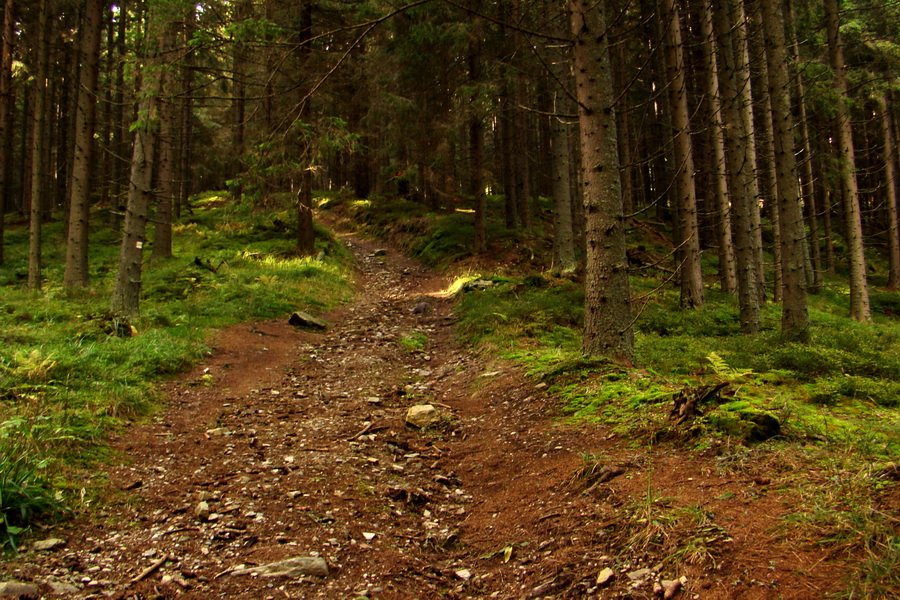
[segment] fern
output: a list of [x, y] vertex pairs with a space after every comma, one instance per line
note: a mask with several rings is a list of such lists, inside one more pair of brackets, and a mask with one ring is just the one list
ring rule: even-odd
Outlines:
[[707, 360], [711, 363], [712, 368], [715, 374], [726, 381], [733, 381], [741, 378], [748, 377], [755, 374], [752, 369], [738, 369], [730, 366], [718, 353], [712, 352], [707, 356]]

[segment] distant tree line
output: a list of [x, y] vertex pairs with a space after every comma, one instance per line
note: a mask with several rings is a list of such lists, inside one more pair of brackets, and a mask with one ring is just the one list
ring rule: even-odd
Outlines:
[[673, 263], [684, 309], [704, 303], [701, 251], [718, 255], [717, 285], [738, 298], [742, 331], [759, 331], [761, 302], [781, 302], [785, 336], [802, 341], [809, 337], [807, 294], [821, 288], [823, 273], [848, 268], [852, 318], [870, 319], [866, 251], [888, 259], [887, 288], [900, 288], [900, 229], [897, 211], [897, 91], [900, 85], [900, 2], [879, 0], [659, 0], [564, 0], [416, 0], [400, 3], [383, 0], [0, 0], [0, 215], [27, 220], [30, 230], [28, 286], [42, 286], [42, 223], [65, 218], [66, 263], [63, 284], [71, 290], [88, 286], [89, 214], [102, 209], [123, 237], [111, 308], [122, 313], [137, 313], [144, 245], [160, 258], [171, 254], [172, 220], [186, 210], [191, 192], [227, 186], [238, 199], [264, 207], [274, 192], [290, 191], [295, 199], [298, 251], [313, 253], [312, 189], [348, 189], [359, 197], [405, 195], [434, 209], [463, 208], [473, 210], [473, 252], [488, 249], [486, 193], [502, 195], [507, 228], [530, 228], [538, 197], [552, 198], [555, 273], [585, 269], [586, 305], [584, 350], [628, 363], [633, 353], [625, 235], [629, 226], [659, 222], [672, 230]]

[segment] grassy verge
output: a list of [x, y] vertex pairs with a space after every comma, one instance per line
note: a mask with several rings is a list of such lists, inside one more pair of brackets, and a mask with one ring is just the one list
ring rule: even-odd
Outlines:
[[[677, 309], [677, 294], [652, 276], [634, 279], [635, 296], [657, 289], [640, 302], [636, 330], [637, 369], [624, 369], [602, 361], [585, 359], [579, 350], [583, 295], [579, 284], [563, 279], [549, 280], [534, 277], [495, 278], [493, 286], [465, 292], [458, 306], [460, 334], [492, 355], [519, 363], [528, 375], [545, 382], [560, 399], [560, 418], [595, 422], [636, 447], [673, 446], [718, 454], [732, 469], [747, 461], [794, 466], [780, 475], [801, 498], [781, 525], [783, 535], [828, 548], [835, 557], [852, 558], [843, 597], [886, 598], [900, 583], [898, 526], [888, 500], [897, 492], [896, 467], [890, 467], [900, 454], [900, 323], [890, 316], [877, 316], [872, 324], [849, 321], [839, 282], [832, 281], [828, 291], [812, 298], [812, 342], [807, 346], [780, 340], [780, 314], [776, 306], [765, 307], [763, 332], [755, 336], [739, 335], [736, 303], [727, 296], [710, 291], [707, 306], [691, 312]], [[676, 562], [715, 562], [715, 548], [703, 541], [716, 537], [706, 516], [696, 510], [678, 512], [655, 499], [631, 506], [637, 525], [619, 533], [625, 546], [661, 544], [659, 550]], [[724, 387], [698, 405], [699, 412], [678, 425], [672, 414], [675, 399], [720, 385]], [[681, 540], [681, 546], [665, 546], [664, 540]]]
[[349, 298], [350, 291], [344, 251], [324, 230], [317, 231], [318, 256], [300, 258], [291, 253], [294, 246], [288, 211], [258, 213], [213, 194], [195, 199], [193, 208], [174, 228], [174, 259], [146, 260], [140, 318], [126, 320], [111, 314], [107, 309], [117, 253], [118, 237], [98, 220], [91, 238], [91, 289], [69, 294], [62, 289], [61, 223], [50, 223], [45, 229], [45, 287], [38, 295], [23, 288], [23, 276], [27, 271], [27, 230], [13, 226], [7, 234], [7, 264], [0, 268], [0, 504], [0, 541], [12, 544], [34, 515], [61, 506], [80, 493], [71, 479], [72, 468], [103, 456], [103, 441], [112, 426], [155, 410], [157, 403], [156, 385], [162, 379], [178, 373], [207, 354], [206, 342], [212, 330], [245, 320], [286, 317], [292, 310], [323, 311]]

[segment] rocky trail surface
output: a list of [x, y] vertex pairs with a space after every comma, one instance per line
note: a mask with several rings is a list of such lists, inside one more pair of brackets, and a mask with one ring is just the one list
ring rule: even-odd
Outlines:
[[[816, 598], [834, 582], [829, 570], [818, 566], [821, 557], [773, 540], [763, 533], [774, 524], [779, 505], [750, 474], [718, 473], [712, 461], [698, 462], [675, 453], [661, 455], [624, 443], [593, 425], [571, 425], [554, 418], [556, 403], [545, 385], [526, 377], [504, 362], [460, 346], [453, 338], [452, 300], [439, 293], [449, 283], [396, 252], [357, 238], [345, 238], [359, 261], [358, 299], [323, 317], [330, 325], [323, 331], [298, 329], [280, 321], [245, 324], [220, 332], [209, 360], [167, 386], [165, 410], [146, 423], [129, 427], [113, 440], [114, 459], [95, 476], [113, 490], [103, 501], [39, 536], [40, 544], [2, 564], [3, 579], [21, 584], [0, 591], [25, 597], [145, 599], [418, 598]], [[722, 552], [716, 560], [681, 566], [653, 553], [653, 544], [632, 540], [632, 551], [616, 554], [631, 518], [651, 487], [678, 504], [708, 506], [718, 525], [705, 533]], [[427, 404], [437, 409], [436, 422], [423, 430], [405, 423], [409, 408]], [[607, 465], [586, 472], [584, 456], [607, 456]]]

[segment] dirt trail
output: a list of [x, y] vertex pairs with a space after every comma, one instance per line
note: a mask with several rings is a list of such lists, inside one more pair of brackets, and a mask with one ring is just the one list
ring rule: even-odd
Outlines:
[[[711, 464], [691, 463], [676, 454], [654, 457], [619, 442], [596, 428], [565, 425], [552, 419], [554, 403], [545, 388], [491, 357], [475, 356], [452, 339], [451, 302], [438, 293], [448, 283], [392, 250], [378, 257], [374, 243], [346, 238], [359, 262], [361, 294], [353, 304], [324, 316], [331, 326], [323, 333], [298, 330], [282, 322], [243, 324], [220, 333], [209, 360], [167, 387], [169, 400], [164, 411], [149, 423], [128, 428], [112, 443], [116, 458], [108, 471], [95, 474], [114, 490], [105, 506], [81, 513], [44, 536], [65, 539], [66, 546], [47, 552], [29, 552], [3, 565], [6, 577], [39, 583], [43, 594], [51, 598], [50, 581], [66, 596], [76, 598], [358, 598], [405, 599], [422, 598], [653, 597], [650, 579], [637, 585], [627, 574], [662, 560], [643, 548], [628, 556], [607, 556], [610, 538], [622, 529], [620, 508], [653, 486], [687, 504], [734, 496], [716, 503], [717, 518], [733, 539], [718, 567], [699, 567], [681, 572], [665, 566], [656, 569], [662, 577], [690, 576], [685, 598], [813, 598], [832, 581], [822, 569], [799, 573], [821, 558], [773, 543], [760, 531], [772, 524], [778, 503], [759, 489], [747, 495], [747, 478], [717, 475]], [[323, 557], [329, 568], [328, 576], [276, 577], [240, 573], [240, 569], [296, 557]], [[586, 489], [576, 477], [586, 453], [607, 455], [624, 475]], [[439, 425], [423, 432], [404, 425], [405, 410], [417, 403], [433, 403], [443, 414]], [[425, 316], [411, 315], [412, 307], [425, 299], [432, 309]], [[610, 582], [600, 586], [595, 579], [606, 566], [616, 573]], [[412, 350], [400, 340], [413, 337], [426, 341], [424, 347]]]

